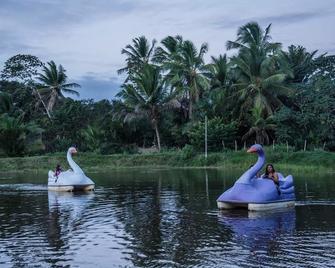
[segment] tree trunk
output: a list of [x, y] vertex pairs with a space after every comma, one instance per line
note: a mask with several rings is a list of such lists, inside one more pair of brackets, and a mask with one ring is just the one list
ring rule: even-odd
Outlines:
[[160, 136], [158, 128], [158, 125], [156, 121], [154, 124], [154, 127], [156, 135], [158, 150], [159, 152], [161, 149]]
[[42, 103], [43, 106], [46, 111], [48, 118], [51, 119], [51, 115], [48, 108], [47, 107], [40, 94], [37, 89], [33, 89], [36, 93]]
[[48, 103], [48, 107], [47, 107], [49, 111], [53, 111], [52, 110], [56, 102], [57, 97], [57, 93], [54, 89], [51, 93], [50, 98]]
[[193, 102], [192, 97], [190, 94], [189, 103], [189, 109], [188, 114], [189, 120], [192, 120], [193, 114]]

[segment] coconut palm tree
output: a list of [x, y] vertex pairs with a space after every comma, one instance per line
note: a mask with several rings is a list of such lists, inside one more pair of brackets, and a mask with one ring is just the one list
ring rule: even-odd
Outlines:
[[228, 60], [226, 54], [222, 55], [219, 55], [219, 57], [211, 57], [213, 63], [209, 64], [209, 65], [211, 84], [211, 88], [215, 90], [216, 89], [225, 89], [229, 83], [230, 81], [228, 75], [228, 68], [229, 70]]
[[95, 151], [96, 153], [99, 149], [102, 142], [102, 138], [103, 132], [98, 126], [94, 126], [88, 125], [86, 129], [84, 129], [81, 131], [81, 135], [83, 138], [87, 147], [90, 151]]
[[189, 105], [188, 112], [189, 119], [192, 119], [194, 103], [198, 103], [201, 93], [205, 90], [209, 88], [209, 72], [208, 67], [204, 62], [204, 56], [208, 49], [208, 45], [204, 42], [198, 50], [192, 42], [188, 40], [184, 41], [181, 36], [172, 37], [170, 36], [162, 40], [163, 48], [156, 48], [154, 59], [162, 65], [162, 68], [168, 72], [166, 76], [167, 79], [172, 86], [178, 90], [188, 98]]
[[47, 63], [48, 66], [43, 66], [43, 73], [39, 73], [37, 79], [42, 83], [42, 87], [38, 89], [42, 94], [47, 96], [48, 101], [47, 106], [47, 110], [51, 113], [58, 99], [64, 99], [64, 93], [71, 94], [79, 96], [78, 92], [71, 88], [78, 88], [81, 86], [76, 83], [67, 83], [67, 78], [66, 71], [62, 65], [57, 66], [53, 60]]
[[205, 96], [208, 104], [212, 111], [213, 111], [217, 114], [221, 114], [228, 109], [229, 94], [231, 94], [231, 87], [235, 78], [231, 76], [230, 68], [230, 64], [228, 60], [226, 54], [216, 57], [212, 57], [212, 63], [208, 64], [210, 83], [210, 89]]
[[123, 114], [124, 120], [127, 121], [140, 117], [149, 119], [155, 132], [158, 149], [159, 151], [161, 148], [161, 143], [159, 129], [158, 127], [160, 118], [160, 113], [165, 109], [169, 107], [172, 102], [174, 96], [168, 93], [168, 89], [160, 73], [160, 69], [156, 66], [148, 64], [145, 64], [140, 72], [133, 74], [132, 83], [124, 84], [121, 91], [116, 95], [123, 100], [124, 105], [124, 109], [121, 109], [120, 114]]
[[285, 71], [277, 68], [276, 58], [273, 56], [265, 58], [261, 61], [258, 73], [252, 72], [249, 67], [254, 64], [253, 60], [247, 55], [239, 55], [238, 57], [234, 57], [232, 61], [235, 65], [232, 71], [235, 71], [238, 78], [237, 82], [233, 86], [237, 89], [236, 93], [239, 97], [239, 99], [242, 103], [241, 109], [246, 110], [250, 110], [251, 107], [260, 106], [268, 115], [272, 115], [276, 109], [282, 105], [282, 101], [280, 97], [289, 95], [291, 93], [291, 89], [286, 86], [286, 80], [289, 74]]
[[271, 24], [263, 31], [257, 23], [251, 22], [239, 28], [236, 41], [227, 41], [227, 49], [238, 48], [238, 55], [231, 58], [232, 70], [237, 78], [235, 85], [237, 95], [242, 103], [242, 110], [247, 111], [254, 107], [261, 107], [262, 111], [270, 115], [282, 104], [281, 97], [289, 94], [291, 89], [286, 86], [286, 79], [292, 75], [290, 68], [284, 61], [281, 61], [280, 52], [281, 44], [268, 42], [271, 38], [270, 33]]
[[153, 60], [155, 63], [162, 64], [171, 62], [175, 60], [175, 59], [178, 55], [179, 50], [183, 43], [183, 37], [178, 35], [174, 37], [173, 36], [169, 36], [165, 38], [160, 43], [164, 46], [162, 47], [157, 47], [154, 52]]
[[262, 114], [262, 108], [258, 106], [259, 107], [254, 107], [252, 110], [252, 117], [253, 121], [252, 125], [248, 131], [243, 135], [242, 140], [243, 141], [244, 141], [253, 137], [255, 139], [256, 143], [261, 144], [268, 145], [270, 141], [270, 136], [269, 132], [274, 130], [275, 129], [275, 125], [272, 121], [272, 117], [264, 118]]
[[43, 131], [42, 129], [32, 122], [26, 123], [23, 122], [22, 117], [12, 117], [7, 114], [5, 114], [0, 117], [0, 149], [2, 149], [6, 155], [11, 156], [15, 156], [22, 155], [26, 152], [38, 151], [44, 149], [44, 146], [42, 142], [41, 135]]
[[234, 41], [227, 41], [226, 46], [228, 50], [234, 49], [238, 49], [241, 51], [248, 51], [252, 54], [256, 56], [261, 56], [265, 54], [266, 55], [269, 53], [276, 51], [281, 48], [281, 43], [270, 42], [271, 38], [270, 34], [271, 28], [271, 24], [268, 25], [264, 31], [257, 22], [249, 22], [238, 29], [237, 35], [237, 39]]
[[156, 42], [155, 38], [150, 44], [145, 36], [141, 36], [132, 40], [133, 45], [127, 45], [120, 53], [126, 55], [126, 66], [118, 70], [118, 74], [127, 73], [128, 76], [126, 80], [127, 82], [131, 78], [132, 74], [136, 73], [138, 71], [146, 64], [150, 63], [153, 53]]
[[283, 51], [282, 54], [284, 60], [288, 63], [292, 70], [293, 74], [293, 76], [289, 81], [293, 83], [301, 83], [305, 78], [311, 71], [314, 68], [313, 59], [317, 52], [317, 50], [311, 52], [307, 52], [306, 48], [302, 47], [304, 46], [298, 46], [292, 45], [288, 47], [288, 51]]

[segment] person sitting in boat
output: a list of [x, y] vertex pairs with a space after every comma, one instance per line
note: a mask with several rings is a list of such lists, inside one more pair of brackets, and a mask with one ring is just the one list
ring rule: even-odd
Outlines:
[[272, 164], [267, 164], [265, 171], [265, 173], [262, 177], [262, 178], [274, 180], [273, 181], [277, 186], [279, 186], [279, 178], [277, 173], [276, 173], [274, 168]]
[[61, 165], [59, 164], [57, 164], [54, 176], [58, 177], [62, 171]]
[[265, 173], [262, 177], [262, 178], [266, 179], [270, 179], [275, 183], [279, 196], [281, 193], [279, 189], [279, 177], [274, 168], [272, 164], [269, 164], [266, 166]]

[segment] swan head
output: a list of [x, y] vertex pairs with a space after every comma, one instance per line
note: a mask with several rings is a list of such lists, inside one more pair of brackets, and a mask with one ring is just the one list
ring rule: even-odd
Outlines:
[[77, 149], [74, 147], [70, 147], [68, 150], [68, 151], [70, 154], [74, 154], [77, 153]]
[[247, 151], [249, 153], [256, 153], [260, 154], [264, 153], [262, 146], [258, 144], [254, 144], [254, 145], [250, 147]]

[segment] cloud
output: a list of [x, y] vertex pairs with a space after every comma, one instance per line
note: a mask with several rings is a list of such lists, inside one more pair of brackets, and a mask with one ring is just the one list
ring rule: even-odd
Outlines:
[[232, 28], [236, 28], [248, 22], [253, 21], [257, 22], [260, 24], [270, 24], [270, 23], [278, 25], [285, 25], [289, 24], [302, 22], [306, 20], [314, 19], [331, 15], [333, 15], [333, 12], [326, 10], [319, 11], [311, 12], [298, 12], [286, 14], [267, 16], [252, 17], [248, 17], [241, 19], [227, 18], [223, 19], [219, 19], [213, 22], [212, 21], [213, 25], [219, 28], [223, 29]]
[[[121, 83], [117, 78], [113, 78], [107, 79], [102, 80], [94, 76], [90, 75], [86, 75], [75, 81], [70, 81], [73, 82], [78, 83], [82, 87], [76, 90], [80, 93], [79, 99], [89, 99], [93, 98], [95, 100], [107, 99], [111, 99], [115, 97], [115, 95], [119, 92]], [[71, 96], [73, 98], [77, 98], [72, 95]]]
[[168, 35], [182, 35], [186, 39], [190, 39], [198, 46], [204, 42], [209, 42], [208, 61], [211, 55], [225, 54], [225, 46], [226, 40], [235, 40], [237, 28], [247, 22], [253, 20], [258, 21], [263, 27], [272, 22], [273, 26], [271, 34], [274, 40], [281, 42], [285, 45], [294, 44], [301, 44], [312, 50], [318, 49], [323, 51], [331, 46], [334, 41], [333, 26], [335, 21], [333, 1], [329, 0], [318, 1], [310, 0], [304, 0], [303, 6], [300, 1], [284, 0], [278, 1], [272, 0], [258, 0], [253, 2], [242, 0], [229, 1], [215, 0], [169, 0], [101, 0], [97, 1], [87, 0], [24, 0], [2, 0], [0, 11], [0, 64], [10, 57], [16, 54], [32, 54], [39, 57], [44, 62], [52, 60], [65, 67], [69, 78], [83, 83], [82, 97], [92, 97], [99, 99], [103, 97], [110, 98], [120, 83], [117, 79], [117, 70], [124, 65], [124, 56], [120, 53], [122, 48], [129, 44], [133, 38], [144, 35], [150, 40], [154, 38], [159, 41]]

